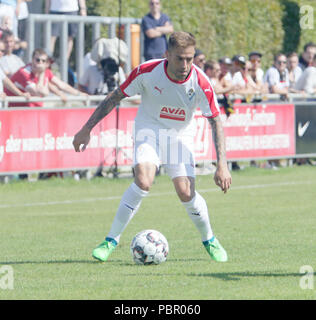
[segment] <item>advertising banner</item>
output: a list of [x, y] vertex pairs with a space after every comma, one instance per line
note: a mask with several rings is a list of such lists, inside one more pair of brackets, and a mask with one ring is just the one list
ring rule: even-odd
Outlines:
[[[95, 108], [60, 108], [54, 109], [36, 108], [10, 109], [0, 110], [0, 174], [8, 173], [42, 171], [70, 170], [97, 167], [101, 164], [108, 167], [114, 164], [117, 145], [118, 147], [117, 162], [119, 166], [133, 164], [133, 121], [137, 112], [137, 107], [130, 108], [120, 108], [118, 116], [119, 122], [118, 131], [116, 131], [117, 113], [115, 109], [93, 129], [90, 142], [85, 152], [76, 154], [72, 145], [73, 137], [93, 112]], [[294, 105], [270, 105], [240, 105], [235, 107], [235, 112], [228, 119], [224, 113], [221, 114], [226, 138], [227, 159], [254, 159], [268, 157], [289, 156], [295, 154], [295, 124]], [[214, 145], [212, 141], [212, 133], [207, 119], [202, 116], [200, 111], [197, 111], [194, 120], [196, 161], [210, 160], [217, 160]]]
[[262, 104], [258, 105], [243, 105], [235, 106], [235, 113], [231, 115], [228, 119], [223, 118], [223, 122], [226, 138], [227, 159], [254, 159], [272, 157], [278, 157], [295, 155], [295, 129], [294, 125], [295, 119], [295, 114], [294, 105], [290, 104], [282, 104], [278, 105], [270, 104]]
[[0, 173], [9, 172], [47, 171], [98, 167], [103, 160], [105, 165], [113, 165], [115, 158], [116, 136], [118, 140], [118, 145], [120, 149], [118, 161], [120, 165], [130, 164], [132, 160], [132, 128], [126, 127], [132, 125], [132, 121], [128, 121], [136, 116], [137, 108], [122, 108], [119, 113], [119, 126], [118, 135], [116, 135], [116, 113], [115, 109], [93, 129], [88, 147], [83, 153], [75, 153], [72, 143], [74, 134], [79, 130], [93, 112], [94, 108], [68, 109], [50, 109], [39, 108], [18, 110], [9, 109], [0, 111]]

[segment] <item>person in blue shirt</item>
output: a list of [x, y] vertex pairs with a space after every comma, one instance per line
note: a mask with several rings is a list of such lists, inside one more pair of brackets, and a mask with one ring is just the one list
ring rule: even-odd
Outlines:
[[150, 0], [149, 3], [150, 7], [150, 11], [147, 15], [143, 17], [141, 26], [144, 34], [144, 57], [146, 61], [152, 59], [156, 59], [165, 57], [165, 53], [167, 50], [167, 40], [166, 35], [172, 33], [174, 30], [170, 18], [165, 14], [161, 12], [161, 5], [160, 0]]

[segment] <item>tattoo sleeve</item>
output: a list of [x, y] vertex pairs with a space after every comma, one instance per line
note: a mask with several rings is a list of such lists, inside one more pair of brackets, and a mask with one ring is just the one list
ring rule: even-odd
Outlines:
[[104, 100], [100, 102], [98, 106], [85, 125], [86, 128], [90, 130], [100, 121], [112, 111], [119, 103], [125, 96], [121, 90], [120, 88], [115, 89], [115, 90], [108, 94]]
[[219, 116], [216, 117], [208, 119], [211, 126], [212, 127], [213, 139], [215, 146], [217, 158], [217, 162], [220, 163], [226, 163], [226, 149], [225, 138], [221, 120]]

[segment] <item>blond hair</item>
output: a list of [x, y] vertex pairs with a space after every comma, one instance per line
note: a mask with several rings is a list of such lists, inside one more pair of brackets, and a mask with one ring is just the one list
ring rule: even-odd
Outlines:
[[195, 48], [196, 42], [195, 37], [191, 33], [180, 31], [176, 32], [174, 32], [170, 35], [168, 43], [168, 50], [172, 50], [174, 48], [186, 48], [190, 46], [194, 46]]

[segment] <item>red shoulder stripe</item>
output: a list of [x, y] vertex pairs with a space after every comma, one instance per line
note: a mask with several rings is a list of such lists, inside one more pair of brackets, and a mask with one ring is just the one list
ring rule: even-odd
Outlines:
[[126, 80], [120, 87], [120, 88], [125, 95], [127, 96], [128, 95], [124, 92], [125, 90], [130, 84], [136, 78], [140, 75], [145, 73], [149, 73], [150, 72], [161, 63], [165, 60], [152, 60], [154, 61], [149, 61], [142, 64], [135, 68], [130, 74]]
[[195, 67], [196, 74], [197, 72], [198, 83], [202, 90], [209, 104], [210, 110], [212, 114], [211, 118], [212, 117], [217, 117], [215, 116], [219, 115], [219, 111], [216, 105], [216, 103], [214, 99], [214, 91], [210, 83], [207, 79], [205, 75], [204, 75], [196, 68]]

